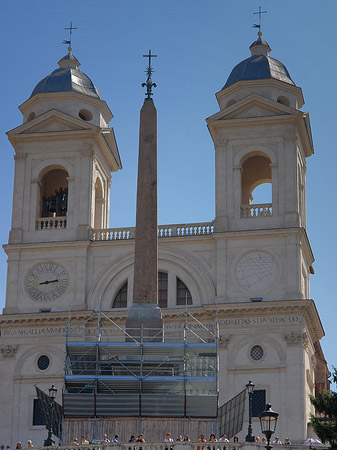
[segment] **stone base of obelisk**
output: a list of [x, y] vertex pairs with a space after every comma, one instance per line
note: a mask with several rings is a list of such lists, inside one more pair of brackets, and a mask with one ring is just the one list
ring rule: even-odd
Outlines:
[[140, 342], [163, 342], [164, 335], [163, 328], [163, 323], [161, 310], [157, 305], [144, 303], [133, 303], [129, 310], [126, 322], [125, 331], [130, 336], [126, 336], [125, 341], [130, 342], [136, 340]]

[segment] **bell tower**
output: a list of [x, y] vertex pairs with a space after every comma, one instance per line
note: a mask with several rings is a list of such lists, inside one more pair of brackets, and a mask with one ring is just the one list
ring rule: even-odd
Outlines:
[[109, 127], [109, 122], [114, 116], [89, 77], [79, 70], [80, 63], [68, 47], [68, 54], [59, 61], [59, 67], [36, 85], [29, 99], [20, 106], [23, 117], [23, 124], [7, 133], [9, 139], [15, 150], [15, 170], [12, 226], [8, 243], [18, 243], [78, 240], [88, 239], [91, 228], [108, 228], [109, 212], [110, 173], [122, 168], [113, 129]]
[[[257, 40], [250, 46], [251, 56], [234, 67], [224, 86], [216, 95], [221, 110], [206, 120], [214, 143], [216, 158], [216, 210], [215, 225], [217, 232], [224, 233], [227, 249], [234, 245], [246, 249], [246, 254], [239, 256], [239, 249], [226, 263], [235, 282], [233, 286], [223, 282], [219, 298], [223, 300], [235, 298], [240, 300], [255, 299], [280, 299], [309, 298], [309, 275], [312, 270], [313, 258], [306, 232], [305, 186], [306, 158], [313, 154], [313, 145], [310, 127], [309, 114], [300, 110], [304, 103], [301, 87], [296, 86], [285, 66], [279, 61], [269, 56], [271, 49], [268, 43], [262, 39], [259, 31]], [[269, 193], [263, 202], [254, 200], [255, 191], [263, 184]]]
[[30, 312], [45, 310], [67, 310], [70, 306], [74, 309], [85, 309], [87, 296], [85, 278], [92, 229], [108, 229], [111, 174], [122, 167], [113, 129], [108, 125], [113, 116], [108, 106], [88, 76], [79, 70], [80, 63], [72, 53], [72, 49], [69, 45], [68, 52], [58, 63], [59, 67], [37, 84], [30, 97], [20, 107], [24, 123], [8, 132], [8, 137], [15, 150], [15, 168], [12, 222], [8, 243], [5, 247], [8, 258], [7, 288], [5, 313]]

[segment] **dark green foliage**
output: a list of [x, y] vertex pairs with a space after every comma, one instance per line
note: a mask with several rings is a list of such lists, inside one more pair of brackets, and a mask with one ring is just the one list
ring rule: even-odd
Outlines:
[[[337, 392], [329, 391], [324, 391], [316, 397], [310, 395], [310, 401], [314, 406], [318, 415], [316, 417], [311, 414], [311, 423], [315, 432], [323, 443], [329, 443], [332, 450], [337, 450]], [[337, 369], [333, 367], [334, 371], [333, 376], [333, 381], [337, 383]]]

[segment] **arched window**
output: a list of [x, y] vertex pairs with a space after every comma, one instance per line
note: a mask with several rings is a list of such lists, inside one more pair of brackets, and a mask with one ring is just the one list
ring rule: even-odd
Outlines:
[[[161, 308], [167, 308], [168, 304], [168, 273], [164, 272], [158, 272], [158, 306]], [[177, 277], [176, 305], [181, 306], [186, 305], [186, 300], [188, 305], [192, 305], [192, 297], [189, 290], [182, 280]], [[127, 301], [128, 283], [126, 282], [120, 289], [116, 295], [113, 301], [112, 306], [114, 308], [127, 308]]]
[[67, 216], [68, 196], [68, 173], [63, 169], [52, 169], [45, 174], [41, 179], [40, 202], [41, 208], [40, 213], [41, 213], [40, 217], [58, 217]]
[[177, 305], [191, 305], [192, 303], [192, 297], [189, 290], [182, 280], [181, 281], [178, 277], [177, 280]]
[[259, 185], [257, 187], [253, 189], [252, 194], [252, 204], [259, 204], [272, 203], [272, 185], [270, 182], [266, 182]]
[[271, 162], [269, 158], [263, 155], [255, 155], [246, 159], [242, 165], [242, 206], [241, 211], [243, 217], [270, 216], [272, 215], [272, 173], [270, 165]]
[[95, 188], [95, 198], [94, 227], [95, 229], [99, 229], [103, 228], [103, 215], [104, 205], [103, 190], [101, 182], [99, 178], [96, 179]]
[[162, 272], [158, 272], [158, 306], [161, 308], [167, 308], [168, 296], [168, 273]]
[[126, 308], [127, 306], [127, 299], [128, 283], [126, 282], [120, 289], [116, 295], [112, 306], [114, 308]]

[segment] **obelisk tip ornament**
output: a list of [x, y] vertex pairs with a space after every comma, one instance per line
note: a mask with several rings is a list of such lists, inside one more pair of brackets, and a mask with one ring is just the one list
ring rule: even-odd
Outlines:
[[147, 75], [147, 81], [141, 85], [147, 88], [145, 100], [140, 112], [139, 148], [137, 193], [136, 228], [133, 295], [133, 304], [129, 310], [126, 322], [126, 332], [137, 340], [140, 335], [142, 339], [161, 341], [163, 336], [161, 311], [158, 305], [158, 240], [157, 235], [158, 231], [157, 206], [157, 113], [152, 97], [152, 87], [157, 86], [152, 82], [151, 75], [153, 71], [151, 64], [151, 58], [157, 56], [151, 54], [151, 49], [148, 55], [143, 55], [149, 58], [149, 64], [146, 71]]

